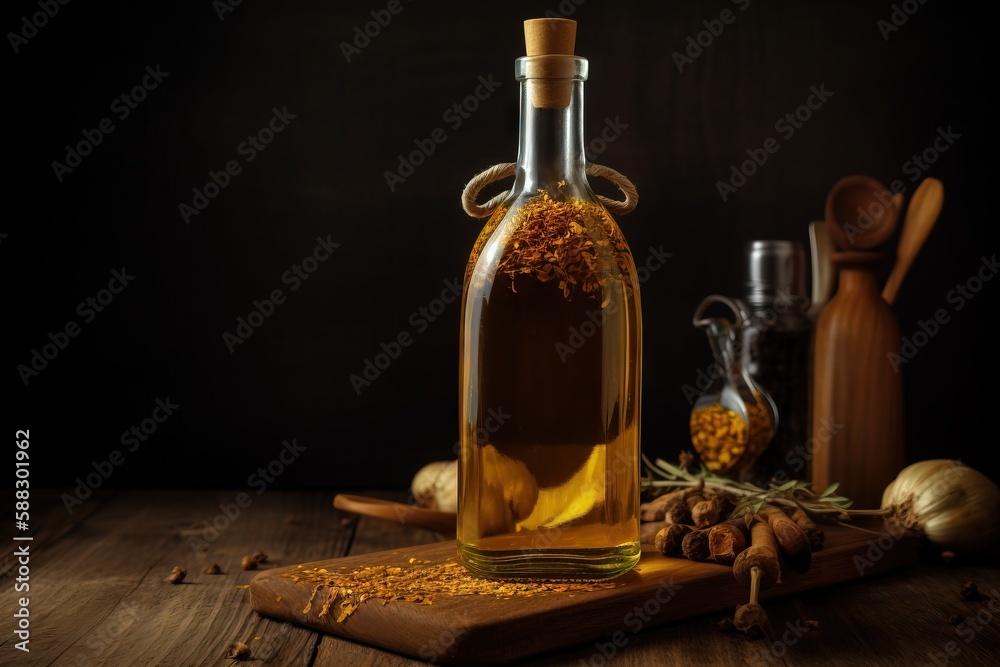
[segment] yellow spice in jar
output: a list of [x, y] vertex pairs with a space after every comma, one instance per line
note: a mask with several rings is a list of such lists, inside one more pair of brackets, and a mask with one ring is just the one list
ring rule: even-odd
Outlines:
[[703, 463], [710, 471], [724, 474], [740, 463], [743, 458], [756, 459], [769, 442], [771, 434], [771, 420], [762, 406], [754, 404], [746, 405], [750, 424], [738, 413], [719, 404], [712, 404], [692, 411], [690, 419], [690, 430], [692, 442]]
[[713, 404], [692, 411], [690, 419], [690, 427], [692, 443], [707, 468], [714, 472], [724, 472], [729, 470], [740, 458], [745, 450], [747, 439], [747, 423], [737, 412], [725, 408], [720, 404]]

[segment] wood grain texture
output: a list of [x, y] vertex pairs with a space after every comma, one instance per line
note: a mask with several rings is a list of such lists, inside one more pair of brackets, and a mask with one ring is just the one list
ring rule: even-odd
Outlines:
[[[191, 548], [190, 537], [204, 537], [202, 520], [211, 522], [220, 512], [219, 504], [232, 503], [238, 491], [207, 492], [151, 491], [103, 495], [111, 498], [53, 544], [33, 554], [30, 589], [32, 627], [31, 652], [22, 656], [13, 648], [12, 617], [5, 613], [0, 641], [1, 664], [13, 653], [19, 665], [223, 665], [227, 645], [236, 639], [249, 644], [255, 656], [277, 665], [309, 665], [318, 637], [310, 630], [257, 616], [248, 606], [246, 586], [255, 573], [241, 570], [241, 557], [263, 549], [276, 567], [305, 559], [335, 556], [346, 552], [353, 526], [339, 523], [346, 516], [332, 508], [328, 494], [271, 491], [259, 496], [251, 492], [252, 502], [202, 551]], [[162, 581], [176, 564], [188, 570], [183, 584], [175, 585]], [[203, 575], [204, 568], [214, 561], [222, 567], [223, 575]], [[5, 609], [13, 587], [4, 585]]]
[[839, 493], [852, 499], [856, 508], [880, 508], [883, 490], [905, 465], [903, 385], [899, 366], [893, 367], [888, 355], [900, 353], [901, 335], [895, 314], [881, 296], [876, 285], [877, 257], [872, 253], [834, 253], [833, 258], [840, 268], [839, 290], [821, 313], [817, 324], [814, 343], [812, 429], [811, 434], [813, 446], [812, 483], [821, 490], [834, 482], [840, 482]]
[[[33, 519], [30, 523], [30, 530], [24, 535], [32, 537], [30, 550], [33, 556], [43, 552], [101, 508], [112, 498], [114, 494], [103, 494], [79, 506], [72, 506], [72, 512], [67, 511], [66, 507], [60, 499], [60, 494], [51, 490], [38, 490], [32, 492], [32, 511]], [[18, 565], [13, 553], [23, 544], [12, 540], [0, 548], [0, 577], [12, 577]]]
[[[320, 617], [318, 604], [308, 614], [302, 612], [313, 592], [313, 584], [297, 583], [283, 575], [297, 571], [297, 567], [274, 569], [256, 576], [251, 583], [251, 605], [263, 614], [294, 621], [318, 629], [427, 660], [451, 664], [497, 664], [609, 636], [620, 641], [643, 629], [732, 607], [746, 600], [747, 591], [734, 581], [730, 567], [663, 557], [647, 548], [637, 568], [615, 580], [616, 588], [584, 593], [554, 593], [525, 598], [499, 599], [493, 596], [437, 596], [430, 606], [398, 601], [385, 605], [375, 600], [365, 601], [344, 623], [336, 623], [335, 614]], [[763, 599], [786, 595], [862, 576], [852, 557], [866, 553], [871, 536], [848, 528], [833, 527], [828, 531], [826, 548], [817, 553], [808, 574], [783, 573], [783, 583], [763, 592]], [[455, 543], [451, 541], [308, 564], [302, 567], [324, 567], [332, 571], [375, 565], [407, 566], [411, 558], [439, 563], [455, 556]], [[878, 573], [915, 562], [913, 544], [902, 540], [874, 561], [866, 573]]]
[[[424, 661], [415, 659], [331, 634], [322, 633], [316, 651], [315, 666], [355, 665], [362, 667], [414, 667], [428, 664]], [[361, 516], [358, 522], [349, 553], [353, 556], [375, 553], [387, 550], [408, 548], [418, 545], [441, 542], [441, 535], [425, 529], [413, 527], [401, 527], [396, 523]], [[384, 494], [399, 501], [403, 499], [397, 494]]]
[[[32, 652], [28, 655], [12, 649], [12, 618], [6, 613], [0, 621], [0, 664], [17, 666], [161, 665], [165, 667], [239, 664], [221, 658], [229, 642], [237, 638], [249, 644], [259, 665], [415, 667], [426, 662], [291, 623], [262, 617], [251, 610], [247, 590], [240, 589], [255, 573], [229, 569], [246, 552], [265, 549], [279, 567], [303, 560], [404, 548], [441, 539], [429, 531], [402, 528], [374, 519], [348, 520], [332, 507], [333, 493], [290, 493], [270, 491], [260, 497], [199, 557], [187, 545], [191, 532], [218, 512], [218, 503], [232, 500], [233, 491], [101, 492], [69, 516], [55, 493], [35, 492], [39, 519], [33, 525], [39, 550], [31, 552]], [[611, 664], [627, 667], [710, 665], [819, 665], [841, 667], [860, 665], [922, 665], [946, 658], [948, 665], [994, 665], [1000, 650], [1000, 614], [992, 612], [988, 601], [962, 601], [956, 592], [969, 579], [1000, 600], [1000, 567], [985, 560], [948, 567], [924, 563], [881, 576], [870, 571], [860, 580], [765, 601], [772, 637], [752, 642], [734, 634], [721, 634], [715, 625], [731, 608], [633, 633], [628, 627], [617, 645], [605, 636], [519, 662], [530, 667], [575, 667]], [[5, 610], [14, 608], [13, 581], [9, 572], [0, 582], [0, 602]], [[175, 564], [187, 567], [189, 583], [175, 586], [160, 581]], [[203, 576], [199, 566], [214, 560], [224, 567], [226, 575]], [[808, 619], [818, 620], [821, 627], [800, 636], [787, 633]], [[979, 615], [980, 620], [954, 626], [951, 617]], [[548, 619], [541, 619], [535, 634], [554, 630]], [[510, 643], [521, 643], [528, 635], [509, 637]], [[406, 494], [378, 494], [399, 501]], [[955, 655], [943, 653], [950, 645]]]

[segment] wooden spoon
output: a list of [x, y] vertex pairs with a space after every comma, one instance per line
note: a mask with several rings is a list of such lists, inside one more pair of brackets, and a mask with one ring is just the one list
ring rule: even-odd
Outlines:
[[428, 529], [455, 538], [457, 525], [457, 514], [438, 511], [371, 497], [343, 494], [337, 494], [333, 503], [336, 508], [346, 511], [389, 521], [402, 525]]
[[937, 179], [929, 177], [923, 180], [914, 193], [907, 210], [897, 250], [897, 260], [882, 291], [882, 298], [891, 305], [894, 301], [903, 280], [938, 218], [943, 205], [943, 184]]
[[876, 180], [867, 176], [856, 174], [841, 178], [831, 189], [828, 195], [825, 208], [825, 220], [838, 246], [844, 251], [870, 250], [887, 240], [895, 229], [899, 211], [888, 188]]
[[[809, 223], [809, 231], [810, 251], [812, 275], [812, 286], [810, 306], [806, 314], [814, 322], [818, 319], [820, 312], [832, 296], [836, 280], [836, 269], [831, 259], [831, 254], [836, 251], [836, 242], [830, 226], [821, 221]], [[893, 205], [897, 211], [901, 211], [903, 206], [903, 195], [898, 193], [892, 196]]]

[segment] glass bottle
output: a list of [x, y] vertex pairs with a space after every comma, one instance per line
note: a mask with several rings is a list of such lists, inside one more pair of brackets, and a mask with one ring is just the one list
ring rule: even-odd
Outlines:
[[810, 427], [809, 410], [812, 322], [805, 312], [809, 304], [806, 294], [805, 251], [799, 242], [780, 240], [754, 240], [749, 245], [746, 301], [751, 313], [751, 326], [746, 333], [747, 340], [745, 362], [748, 372], [768, 393], [774, 401], [780, 420], [773, 438], [756, 463], [750, 476], [753, 481], [766, 482], [771, 479], [781, 482], [795, 479], [809, 481], [811, 467], [807, 463]]
[[484, 577], [593, 580], [615, 577], [629, 570], [639, 560], [639, 461], [641, 362], [641, 319], [638, 283], [634, 260], [618, 226], [588, 185], [582, 128], [583, 86], [589, 68], [587, 59], [565, 54], [533, 54], [529, 45], [528, 56], [516, 60], [515, 73], [520, 85], [520, 136], [515, 181], [508, 197], [488, 220], [471, 252], [464, 283], [461, 335], [460, 420], [461, 439], [457, 538], [459, 559], [475, 574]]
[[[779, 415], [769, 394], [755, 383], [743, 363], [745, 344], [745, 332], [751, 321], [746, 305], [741, 300], [711, 294], [703, 300], [695, 312], [693, 324], [706, 332], [717, 366], [711, 375], [712, 381], [694, 403], [689, 421], [691, 440], [701, 461], [709, 471], [722, 475], [733, 473], [746, 478], [750, 469], [772, 438], [779, 420]], [[717, 302], [731, 309], [734, 317], [732, 321], [722, 317], [706, 317], [705, 312]]]

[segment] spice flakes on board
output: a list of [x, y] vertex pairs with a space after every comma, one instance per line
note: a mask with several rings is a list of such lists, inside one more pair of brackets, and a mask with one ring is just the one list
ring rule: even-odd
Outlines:
[[521, 598], [561, 592], [576, 593], [612, 589], [621, 584], [610, 582], [529, 582], [482, 579], [475, 577], [453, 558], [440, 563], [410, 567], [386, 565], [360, 567], [350, 572], [338, 571], [332, 574], [325, 568], [312, 568], [299, 570], [282, 575], [295, 581], [315, 584], [312, 593], [301, 613], [309, 615], [323, 588], [328, 589], [318, 614], [320, 618], [328, 616], [336, 603], [336, 622], [342, 623], [367, 599], [378, 599], [383, 605], [396, 600], [428, 605], [441, 597], [475, 595], [493, 596], [499, 599]]

